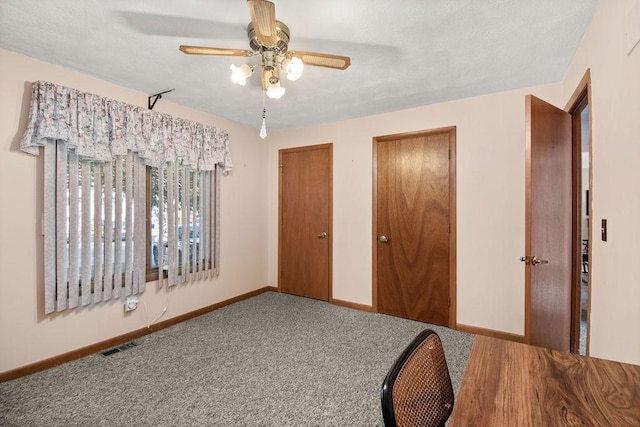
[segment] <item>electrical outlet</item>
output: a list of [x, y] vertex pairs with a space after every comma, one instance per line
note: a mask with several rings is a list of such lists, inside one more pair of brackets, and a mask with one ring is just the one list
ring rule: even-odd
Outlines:
[[127, 312], [135, 310], [137, 307], [139, 300], [137, 296], [128, 296], [125, 301], [124, 306], [124, 311]]

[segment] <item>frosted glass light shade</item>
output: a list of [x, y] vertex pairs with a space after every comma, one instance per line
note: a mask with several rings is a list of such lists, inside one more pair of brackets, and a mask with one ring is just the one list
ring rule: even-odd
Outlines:
[[295, 56], [292, 58], [287, 60], [284, 68], [287, 73], [287, 79], [292, 80], [298, 80], [302, 74], [302, 70], [304, 70], [304, 64], [300, 58]]
[[293, 81], [297, 80], [301, 77], [304, 67], [304, 65], [301, 59], [297, 57], [292, 57], [286, 61], [288, 61], [285, 66], [285, 70], [287, 74], [287, 79]]
[[231, 77], [233, 82], [243, 86], [246, 84], [246, 79], [252, 75], [253, 71], [249, 65], [245, 63], [238, 67], [233, 64], [229, 67], [232, 73]]
[[266, 95], [270, 98], [275, 99], [280, 99], [284, 94], [286, 90], [286, 89], [280, 86], [279, 80], [277, 83], [271, 84], [267, 87]]

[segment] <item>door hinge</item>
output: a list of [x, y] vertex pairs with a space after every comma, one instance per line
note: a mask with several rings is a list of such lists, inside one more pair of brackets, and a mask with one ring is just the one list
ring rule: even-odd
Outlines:
[[448, 297], [448, 307], [452, 306], [451, 305], [451, 299], [449, 295]]
[[451, 225], [449, 222], [448, 227], [448, 234], [452, 233], [451, 232]]
[[449, 148], [448, 153], [448, 158], [450, 161], [451, 157], [451, 151]]

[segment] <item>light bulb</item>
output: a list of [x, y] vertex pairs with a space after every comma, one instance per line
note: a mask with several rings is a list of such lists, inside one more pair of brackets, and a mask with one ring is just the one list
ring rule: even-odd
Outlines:
[[262, 139], [265, 139], [267, 135], [266, 124], [266, 120], [264, 117], [262, 120], [262, 124], [259, 135]]

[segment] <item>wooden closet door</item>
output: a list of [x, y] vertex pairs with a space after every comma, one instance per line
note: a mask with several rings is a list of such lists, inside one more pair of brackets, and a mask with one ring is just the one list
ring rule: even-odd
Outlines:
[[379, 312], [439, 325], [450, 325], [450, 226], [451, 222], [450, 177], [450, 146], [454, 130], [447, 129], [417, 135], [401, 136], [391, 139], [377, 139], [377, 276], [377, 306]]
[[332, 193], [332, 144], [321, 145], [280, 150], [280, 198], [279, 261], [279, 291], [287, 293], [328, 301], [330, 298], [332, 237], [331, 233]]

